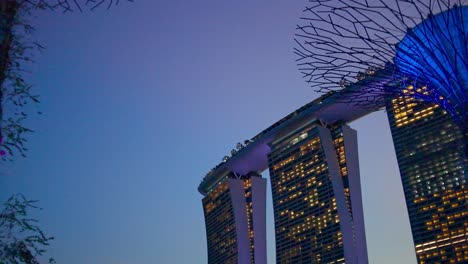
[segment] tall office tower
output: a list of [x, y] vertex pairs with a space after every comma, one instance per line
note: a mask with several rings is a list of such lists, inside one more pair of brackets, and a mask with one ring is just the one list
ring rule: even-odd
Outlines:
[[273, 197], [276, 237], [276, 256], [278, 264], [291, 263], [295, 264], [306, 263], [336, 263], [358, 264], [368, 263], [367, 254], [360, 184], [356, 131], [344, 125], [328, 129], [317, 123], [313, 123], [290, 134], [279, 137], [280, 139], [271, 143], [272, 148], [269, 157], [269, 166]]
[[208, 247], [208, 264], [245, 264], [249, 263], [262, 264], [266, 264], [266, 179], [262, 178], [258, 173], [250, 173], [245, 176], [239, 176], [234, 173], [230, 173], [220, 180], [219, 180], [211, 190], [205, 194], [203, 201]]
[[[418, 263], [468, 263], [468, 212], [467, 201], [468, 195], [466, 170], [467, 158], [466, 154], [467, 142], [464, 142], [460, 127], [456, 125], [448, 114], [436, 105], [423, 104], [413, 98], [399, 97], [397, 98], [389, 98], [387, 102], [387, 111], [405, 195]], [[425, 87], [416, 89], [412, 86], [408, 86], [404, 93], [427, 93]]]

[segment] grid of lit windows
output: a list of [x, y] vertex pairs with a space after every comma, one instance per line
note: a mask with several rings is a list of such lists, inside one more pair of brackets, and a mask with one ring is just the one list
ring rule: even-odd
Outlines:
[[[269, 163], [273, 197], [276, 235], [276, 253], [277, 263], [345, 263], [342, 234], [336, 201], [324, 151], [322, 146], [317, 127], [313, 125], [290, 137], [274, 144], [273, 149], [269, 157]], [[343, 179], [347, 176], [343, 139], [339, 130], [334, 130], [332, 134]]]
[[251, 262], [253, 264], [255, 263], [254, 248], [254, 238], [253, 221], [253, 217], [252, 196], [252, 182], [251, 178], [248, 178], [244, 180], [244, 184], [246, 203], [247, 221], [249, 237]]
[[208, 247], [208, 264], [215, 264], [233, 263], [238, 264], [238, 255], [236, 225], [232, 197], [230, 190], [229, 178], [235, 178], [236, 181], [242, 181], [245, 197], [245, 205], [249, 244], [251, 264], [255, 264], [254, 251], [253, 209], [252, 204], [252, 177], [261, 177], [259, 174], [253, 173], [248, 174], [250, 175], [238, 177], [233, 174], [231, 174], [220, 182], [217, 186], [204, 197], [203, 201]]
[[208, 247], [208, 263], [213, 264], [222, 263], [237, 264], [237, 246], [235, 222], [233, 209], [227, 178], [222, 182], [203, 199]]
[[349, 182], [348, 171], [346, 163], [345, 147], [344, 143], [344, 139], [342, 135], [342, 131], [341, 128], [336, 128], [338, 129], [333, 130], [334, 145], [336, 150], [337, 155], [341, 174], [343, 183], [345, 196], [347, 204], [348, 211], [351, 217], [352, 217], [352, 204], [349, 186]]
[[[468, 192], [464, 173], [467, 160], [465, 148], [466, 147], [461, 130], [446, 112], [436, 105], [423, 104], [416, 99], [404, 96], [388, 99], [387, 111], [400, 170], [411, 225], [417, 258], [419, 263], [468, 263], [468, 209], [467, 204]], [[404, 93], [427, 93], [424, 87], [416, 89], [412, 86], [408, 86]]]

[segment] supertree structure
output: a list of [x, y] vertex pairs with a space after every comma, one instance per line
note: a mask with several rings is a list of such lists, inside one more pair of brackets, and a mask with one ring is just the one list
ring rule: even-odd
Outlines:
[[[305, 9], [301, 22], [297, 27], [295, 40], [296, 44], [295, 51], [299, 68], [307, 82], [319, 92], [345, 92], [349, 94], [346, 100], [366, 106], [380, 104], [385, 96], [411, 96], [426, 102], [436, 103], [453, 116], [456, 122], [466, 129], [467, 124], [468, 56], [468, 7], [465, 0], [309, 0], [310, 6]], [[366, 89], [353, 93], [354, 89], [342, 89], [357, 81], [366, 82]], [[406, 88], [409, 82], [423, 88], [420, 92], [407, 93]]]

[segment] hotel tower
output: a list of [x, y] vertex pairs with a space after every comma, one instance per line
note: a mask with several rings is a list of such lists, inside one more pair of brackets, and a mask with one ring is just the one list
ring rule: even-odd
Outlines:
[[[433, 104], [422, 103], [411, 97], [401, 96], [387, 100], [387, 111], [406, 201], [417, 259], [419, 264], [430, 263], [468, 263], [468, 208], [467, 201], [468, 197], [467, 180], [467, 157], [466, 152], [468, 142], [464, 142], [462, 131], [458, 125], [454, 123], [453, 118], [437, 105]], [[415, 93], [427, 93], [426, 87], [416, 88], [410, 85], [404, 92], [408, 94]]]
[[236, 264], [247, 263], [266, 264], [266, 206], [266, 180], [262, 178], [258, 173], [250, 173], [244, 176], [239, 176], [234, 173], [230, 173], [211, 189], [203, 199], [203, 205], [205, 217], [207, 238], [208, 242], [208, 263], [213, 264]]
[[269, 165], [274, 207], [277, 263], [341, 263], [358, 264], [367, 263], [367, 256], [360, 184], [356, 131], [345, 125], [339, 125], [327, 128], [315, 122], [281, 139], [272, 143], [272, 151], [269, 156]]

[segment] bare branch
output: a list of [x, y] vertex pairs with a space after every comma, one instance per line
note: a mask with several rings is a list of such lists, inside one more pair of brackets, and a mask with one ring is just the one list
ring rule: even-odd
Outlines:
[[[120, 1], [118, 0], [17, 0], [17, 3], [23, 8], [34, 8], [45, 9], [58, 10], [64, 12], [71, 12], [76, 11], [82, 12], [85, 8], [91, 10], [104, 6], [109, 9], [113, 6], [119, 5]], [[133, 2], [133, 0], [125, 0], [129, 2]]]

